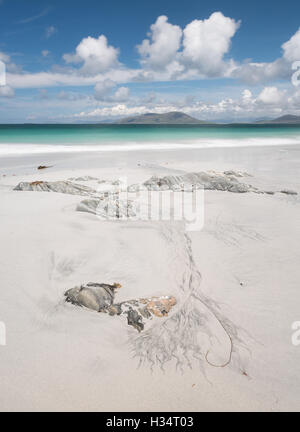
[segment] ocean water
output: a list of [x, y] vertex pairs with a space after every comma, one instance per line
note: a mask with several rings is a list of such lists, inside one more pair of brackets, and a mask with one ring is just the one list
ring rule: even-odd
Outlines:
[[300, 125], [248, 125], [244, 124], [232, 125], [107, 125], [0, 125], [0, 156], [11, 155], [37, 153], [93, 151], [131, 151], [138, 150], [190, 148], [247, 146], [262, 145], [287, 145], [300, 144]]

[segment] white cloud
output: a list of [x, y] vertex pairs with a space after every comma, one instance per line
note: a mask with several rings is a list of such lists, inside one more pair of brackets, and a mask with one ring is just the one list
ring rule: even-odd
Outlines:
[[6, 85], [7, 86], [0, 86], [0, 97], [10, 98], [14, 96], [14, 91], [10, 86]]
[[224, 66], [223, 61], [223, 57], [229, 50], [232, 38], [241, 24], [230, 18], [226, 17], [220, 12], [215, 12], [207, 20], [194, 20], [186, 26], [183, 32], [183, 58], [188, 64], [206, 75], [218, 75]]
[[106, 79], [106, 80], [98, 82], [95, 87], [95, 99], [100, 101], [123, 102], [128, 100], [130, 95], [130, 91], [129, 88], [125, 87], [120, 87], [116, 90], [114, 94], [113, 95], [113, 90], [116, 86], [115, 82], [109, 79]]
[[233, 67], [232, 60], [225, 63], [224, 57], [229, 51], [232, 38], [239, 27], [240, 23], [228, 17], [226, 17], [220, 12], [215, 12], [208, 19], [202, 20], [195, 20], [188, 24], [183, 31], [179, 26], [169, 23], [167, 16], [162, 16], [158, 17], [155, 23], [151, 25], [150, 30], [149, 39], [143, 40], [142, 44], [138, 46], [138, 50], [142, 58], [141, 64], [148, 69], [152, 69], [154, 72], [165, 70], [167, 73], [167, 79], [186, 79], [199, 77], [199, 73], [202, 77], [221, 76], [227, 76]]
[[300, 27], [297, 32], [290, 38], [290, 40], [283, 44], [282, 47], [284, 53], [283, 56], [287, 61], [291, 62], [300, 60]]
[[25, 24], [30, 23], [39, 19], [42, 17], [46, 16], [49, 12], [51, 8], [49, 6], [40, 13], [36, 15], [23, 19], [17, 22], [20, 24]]
[[57, 33], [58, 30], [53, 26], [50, 26], [46, 28], [45, 31], [45, 36], [47, 39], [54, 35], [56, 33]]
[[283, 56], [271, 62], [265, 63], [247, 62], [243, 64], [235, 66], [231, 74], [232, 77], [241, 79], [243, 81], [251, 84], [255, 84], [271, 82], [280, 79], [290, 80], [293, 72], [291, 66], [294, 61], [300, 60], [300, 27], [297, 32], [286, 42], [282, 44]]
[[113, 81], [109, 79], [107, 79], [97, 83], [95, 87], [95, 98], [98, 100], [102, 100], [110, 94], [112, 90], [116, 85], [117, 84]]
[[121, 102], [126, 101], [129, 99], [130, 95], [130, 91], [128, 87], [119, 87], [113, 96], [113, 99], [116, 101]]
[[139, 100], [135, 99], [127, 103], [118, 103], [113, 105], [99, 106], [89, 111], [82, 111], [74, 115], [74, 120], [79, 119], [83, 120], [115, 118], [119, 117], [144, 114], [149, 112], [160, 113], [179, 110], [200, 119], [215, 121], [222, 121], [225, 119], [235, 121], [257, 120], [257, 118], [266, 117], [274, 118], [286, 112], [292, 112], [296, 114], [300, 114], [299, 102], [300, 100], [300, 90], [292, 93], [288, 96], [285, 91], [280, 90], [275, 87], [265, 87], [256, 97], [248, 88], [241, 91], [240, 95], [234, 98], [230, 97], [224, 98], [214, 103], [200, 101], [195, 98], [185, 98], [182, 100], [169, 100], [159, 99], [157, 96], [146, 101], [144, 97]]
[[291, 75], [291, 66], [281, 58], [273, 62], [267, 63], [260, 63], [248, 62], [234, 67], [231, 73], [231, 77], [239, 79], [247, 83], [254, 85], [258, 84], [263, 83], [271, 82], [278, 79], [288, 79]]
[[11, 62], [10, 61], [10, 56], [9, 56], [6, 54], [2, 52], [0, 52], [0, 60], [4, 62], [5, 63]]
[[263, 104], [272, 105], [277, 105], [281, 103], [282, 102], [285, 95], [285, 91], [280, 91], [275, 87], [265, 87], [259, 95], [257, 99], [259, 101], [265, 103]]
[[107, 39], [104, 35], [100, 35], [97, 39], [89, 36], [89, 37], [83, 39], [76, 48], [75, 54], [65, 54], [63, 57], [67, 63], [83, 63], [81, 70], [82, 73], [88, 75], [93, 75], [104, 72], [113, 67], [118, 66], [118, 59], [119, 49], [115, 48], [112, 46], [108, 45]]
[[[109, 44], [105, 36], [101, 34], [98, 38], [88, 37], [84, 38], [77, 46], [74, 53], [65, 54], [63, 58], [69, 66], [58, 66], [48, 71], [35, 73], [21, 73], [20, 69], [12, 62], [7, 54], [0, 53], [7, 66], [7, 83], [14, 88], [33, 88], [63, 86], [93, 86], [97, 85], [95, 95], [98, 100], [112, 96], [124, 98], [129, 97], [129, 90], [125, 86], [123, 90], [118, 89], [114, 96], [112, 90], [109, 95], [101, 95], [101, 83], [112, 81], [117, 85], [123, 86], [131, 82], [148, 82], [203, 79], [214, 77], [225, 78], [235, 78], [253, 85], [263, 84], [272, 86], [277, 79], [290, 79], [292, 74], [291, 63], [300, 53], [300, 28], [290, 39], [282, 45], [283, 56], [271, 62], [261, 63], [250, 61], [239, 64], [233, 59], [228, 59], [231, 42], [240, 24], [236, 20], [225, 16], [220, 12], [216, 12], [204, 20], [195, 20], [187, 24], [183, 31], [179, 26], [169, 23], [167, 16], [160, 16], [151, 26], [149, 35], [138, 47], [141, 58], [141, 68], [137, 69], [127, 68], [118, 61], [119, 49]], [[48, 50], [43, 50], [41, 54], [45, 57], [49, 56]]]
[[6, 68], [6, 72], [17, 73], [18, 73], [21, 71], [21, 67], [16, 65], [16, 64], [11, 61], [11, 57], [8, 55], [2, 52], [0, 52], [0, 60], [5, 63]]
[[175, 60], [175, 57], [180, 47], [182, 35], [182, 31], [180, 27], [169, 23], [167, 16], [159, 16], [154, 24], [151, 25], [150, 30], [149, 39], [144, 39], [141, 45], [137, 46], [139, 52], [142, 57], [142, 63], [147, 66], [154, 69], [162, 69]]
[[57, 94], [56, 98], [62, 101], [76, 101], [89, 100], [90, 97], [84, 94], [76, 92], [69, 92], [62, 90]]

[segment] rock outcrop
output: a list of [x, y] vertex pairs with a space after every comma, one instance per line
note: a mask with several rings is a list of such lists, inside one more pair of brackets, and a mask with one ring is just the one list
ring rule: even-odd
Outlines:
[[[179, 191], [187, 191], [195, 189], [203, 188], [206, 190], [217, 190], [238, 193], [252, 192], [261, 193], [258, 189], [248, 184], [240, 182], [237, 178], [248, 175], [245, 173], [230, 171], [226, 171], [222, 173], [213, 171], [207, 171], [209, 172], [188, 173], [181, 175], [173, 175], [160, 178], [154, 176], [142, 184], [147, 190], [162, 191], [166, 190]], [[129, 191], [134, 191], [132, 185]]]
[[90, 196], [96, 193], [95, 190], [87, 186], [74, 183], [67, 181], [57, 181], [53, 182], [39, 181], [35, 181], [33, 182], [22, 182], [17, 185], [14, 189], [16, 191], [29, 191], [50, 192], [54, 192], [75, 195], [86, 196]]

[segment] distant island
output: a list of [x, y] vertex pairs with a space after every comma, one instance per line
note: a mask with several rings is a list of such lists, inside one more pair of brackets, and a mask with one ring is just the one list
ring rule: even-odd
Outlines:
[[129, 117], [120, 120], [115, 123], [120, 124], [152, 124], [150, 125], [157, 124], [180, 124], [184, 125], [197, 124], [209, 124], [209, 122], [199, 120], [181, 112], [169, 112], [167, 113], [159, 114], [153, 113], [149, 113], [141, 115]]
[[292, 115], [285, 115], [278, 118], [271, 120], [267, 120], [255, 122], [258, 124], [299, 124], [300, 126], [300, 116]]

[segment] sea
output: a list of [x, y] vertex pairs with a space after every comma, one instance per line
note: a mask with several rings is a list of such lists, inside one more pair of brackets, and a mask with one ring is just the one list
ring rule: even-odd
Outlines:
[[44, 153], [110, 151], [160, 150], [219, 147], [232, 147], [272, 145], [289, 145], [300, 144], [300, 125], [278, 125], [250, 124], [216, 125], [147, 125], [87, 124], [83, 125], [65, 124], [38, 124], [7, 125], [1, 124], [0, 129], [0, 156], [7, 156]]

